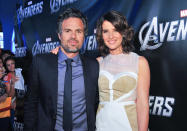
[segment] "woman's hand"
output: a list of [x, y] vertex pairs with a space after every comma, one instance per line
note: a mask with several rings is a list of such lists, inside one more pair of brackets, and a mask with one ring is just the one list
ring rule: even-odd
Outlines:
[[59, 46], [55, 48], [50, 51], [52, 53], [56, 55], [57, 55], [57, 54], [59, 50], [60, 46]]

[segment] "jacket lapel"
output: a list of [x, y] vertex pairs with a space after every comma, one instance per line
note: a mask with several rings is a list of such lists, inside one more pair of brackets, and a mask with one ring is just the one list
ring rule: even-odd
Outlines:
[[84, 83], [85, 87], [85, 91], [86, 105], [86, 109], [89, 104], [88, 97], [89, 99], [89, 90], [88, 92], [89, 88], [88, 90], [89, 85], [88, 87], [89, 83], [89, 79], [88, 74], [89, 73], [85, 58], [84, 56], [80, 55], [81, 61], [82, 61], [83, 71]]

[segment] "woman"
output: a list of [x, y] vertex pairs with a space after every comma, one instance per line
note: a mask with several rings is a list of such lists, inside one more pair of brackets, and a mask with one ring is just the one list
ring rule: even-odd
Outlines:
[[[0, 95], [0, 121], [1, 125], [0, 123], [0, 128], [2, 131], [6, 131], [13, 130], [12, 126], [11, 125], [11, 112], [10, 112], [12, 105], [11, 106], [12, 97], [13, 97], [15, 92], [14, 91], [14, 81], [12, 80], [13, 81], [8, 81], [5, 76], [4, 78], [5, 72], [5, 70], [2, 64], [1, 63], [0, 66], [0, 79], [2, 83], [1, 82], [1, 86], [5, 87], [6, 91], [1, 97]], [[2, 60], [0, 57], [0, 64], [2, 61]]]
[[[8, 56], [4, 61], [4, 66], [6, 71], [6, 75], [4, 77], [4, 81], [6, 81], [6, 85], [9, 85], [13, 80], [14, 85], [15, 83], [18, 79], [15, 74], [15, 60], [13, 56]], [[15, 89], [14, 88], [15, 84], [12, 89], [11, 87], [12, 92], [11, 90], [10, 96], [13, 98], [14, 98], [15, 94]], [[16, 105], [12, 106], [15, 108], [14, 106]]]
[[[16, 119], [16, 121], [23, 122], [23, 113], [24, 99], [23, 99], [25, 94], [24, 81], [24, 79], [21, 72], [23, 70], [20, 68], [16, 68], [15, 57], [11, 56], [9, 56], [4, 60], [5, 67], [7, 74], [4, 79], [6, 81], [8, 81], [8, 85], [11, 81], [12, 82], [14, 83], [13, 90], [14, 88], [14, 94], [12, 94], [12, 105], [11, 116], [11, 124], [13, 127], [14, 119], [15, 117]], [[18, 127], [14, 127], [15, 130]]]
[[133, 48], [132, 40], [133, 36], [133, 30], [128, 24], [126, 18], [119, 13], [115, 11], [110, 11], [100, 18], [97, 23], [97, 28], [96, 37], [99, 44], [99, 49], [102, 57], [98, 58], [100, 65], [99, 88], [99, 94], [100, 100], [99, 107], [97, 112], [96, 121], [96, 130], [99, 131], [144, 131], [148, 130], [149, 112], [149, 106], [148, 102], [149, 96], [150, 76], [150, 72], [148, 63], [146, 59], [142, 56], [138, 56], [137, 54], [132, 52]]
[[[1, 56], [0, 58], [0, 89], [1, 87], [0, 92], [0, 103], [5, 101], [7, 96], [7, 92], [6, 94], [5, 91], [7, 87], [5, 86], [4, 90], [3, 88], [5, 84], [5, 81], [4, 83], [3, 78], [5, 74], [5, 69], [3, 65], [3, 61]], [[1, 108], [1, 104], [0, 106]]]

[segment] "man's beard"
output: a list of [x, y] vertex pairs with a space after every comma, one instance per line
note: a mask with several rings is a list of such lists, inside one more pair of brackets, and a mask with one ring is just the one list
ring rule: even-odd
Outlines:
[[75, 53], [79, 52], [80, 48], [76, 47], [75, 48], [77, 49], [70, 49], [68, 46], [61, 44], [61, 47], [66, 51], [64, 52], [71, 53]]

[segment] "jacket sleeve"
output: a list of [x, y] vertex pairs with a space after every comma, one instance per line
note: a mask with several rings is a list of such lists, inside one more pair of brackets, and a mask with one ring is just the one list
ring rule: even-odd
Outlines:
[[37, 122], [38, 116], [38, 100], [39, 102], [38, 97], [39, 84], [38, 73], [38, 68], [39, 70], [38, 66], [37, 57], [35, 57], [34, 56], [33, 61], [29, 70], [29, 74], [28, 72], [29, 77], [27, 78], [29, 78], [28, 83], [28, 91], [25, 99], [24, 106], [24, 131], [32, 131], [36, 129]]

